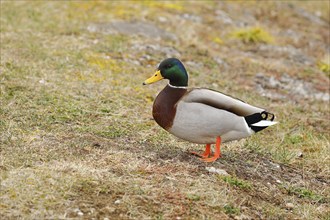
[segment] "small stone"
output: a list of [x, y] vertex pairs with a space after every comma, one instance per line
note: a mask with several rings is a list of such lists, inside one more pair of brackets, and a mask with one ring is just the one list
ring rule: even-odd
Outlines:
[[314, 13], [317, 17], [321, 17], [322, 16], [322, 12], [321, 11], [317, 11]]
[[222, 59], [218, 57], [214, 58], [214, 60], [217, 64], [222, 65], [226, 64], [224, 63], [226, 62]]
[[159, 19], [158, 20], [163, 23], [167, 22], [167, 18], [162, 16], [161, 16], [157, 18]]
[[141, 57], [146, 60], [151, 60], [151, 56], [146, 54]]
[[276, 77], [271, 76], [269, 79], [268, 83], [268, 87], [273, 88], [278, 88], [280, 86], [280, 82], [276, 79], [274, 78]]
[[131, 63], [139, 66], [140, 65], [142, 64], [140, 62], [136, 60], [132, 60]]
[[214, 58], [214, 61], [220, 66], [227, 69], [229, 67], [226, 61], [218, 57]]
[[283, 182], [280, 180], [276, 179], [276, 183], [281, 184]]
[[184, 13], [186, 14], [181, 15], [181, 17], [187, 20], [191, 20], [191, 21], [200, 23], [202, 20], [202, 18], [196, 15], [191, 15], [193, 14]]
[[121, 199], [120, 201], [119, 199], [115, 201], [114, 204], [120, 204], [121, 203]]
[[281, 168], [279, 164], [275, 164], [275, 166], [278, 170], [279, 169]]
[[233, 24], [233, 20], [231, 19], [227, 13], [221, 10], [216, 10], [215, 12], [217, 16], [216, 17], [217, 19], [221, 21], [225, 24]]
[[207, 167], [205, 168], [208, 172], [213, 173], [214, 173], [225, 176], [229, 176], [229, 175], [225, 170], [221, 169], [217, 169], [214, 167]]
[[302, 152], [298, 152], [297, 155], [297, 157], [302, 158], [304, 157], [302, 156], [304, 156]]
[[216, 83], [212, 83], [212, 87], [217, 88], [220, 86]]
[[286, 203], [285, 205], [287, 209], [292, 210], [294, 208], [294, 204], [292, 203]]
[[73, 210], [78, 216], [82, 216], [85, 214], [78, 208], [77, 208]]

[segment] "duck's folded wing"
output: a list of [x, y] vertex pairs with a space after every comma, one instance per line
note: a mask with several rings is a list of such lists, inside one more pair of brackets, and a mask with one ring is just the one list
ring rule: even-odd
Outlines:
[[208, 89], [200, 88], [195, 88], [197, 89], [193, 89], [189, 92], [183, 97], [183, 101], [188, 102], [195, 102], [200, 103], [211, 106], [215, 108], [222, 109], [233, 113], [239, 116], [243, 116], [243, 117], [251, 115], [256, 113], [260, 113], [264, 111], [264, 109], [250, 105], [240, 100], [224, 94], [219, 92]]

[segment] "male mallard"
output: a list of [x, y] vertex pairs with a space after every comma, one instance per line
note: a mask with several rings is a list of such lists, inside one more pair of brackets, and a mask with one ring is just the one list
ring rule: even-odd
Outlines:
[[[254, 133], [264, 129], [269, 126], [276, 124], [278, 122], [273, 122], [275, 116], [261, 108], [253, 106], [234, 98], [213, 90], [201, 88], [188, 89], [188, 75], [184, 66], [181, 61], [175, 58], [169, 58], [161, 62], [155, 74], [143, 83], [144, 85], [153, 83], [163, 79], [168, 79], [169, 83], [158, 95], [155, 100], [153, 106], [153, 116], [156, 122], [163, 128], [172, 134], [182, 139], [195, 143], [206, 144], [206, 148], [204, 153], [200, 155], [194, 152], [192, 153], [201, 157], [204, 162], [211, 162], [216, 160], [221, 156], [220, 147], [220, 143], [239, 139], [247, 137]], [[210, 158], [210, 145], [216, 143], [214, 156]]]

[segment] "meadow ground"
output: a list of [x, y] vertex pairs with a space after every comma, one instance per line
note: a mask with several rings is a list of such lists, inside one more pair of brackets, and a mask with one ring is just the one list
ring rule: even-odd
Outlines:
[[[183, 1], [173, 2], [145, 1], [1, 1], [0, 126], [1, 175], [0, 213], [3, 219], [59, 219], [70, 218], [105, 219], [329, 219], [330, 187], [329, 140], [330, 136], [329, 81], [329, 55], [330, 51], [329, 28], [329, 1], [229, 1]], [[158, 63], [166, 57], [179, 57], [186, 66], [190, 75], [190, 86], [213, 88], [275, 113], [280, 123], [247, 139], [222, 145], [222, 159], [212, 163], [205, 163], [190, 155], [190, 151], [203, 150], [203, 146], [182, 141], [163, 131], [151, 118], [152, 101], [167, 82], [142, 87], [142, 82], [152, 75]], [[223, 170], [229, 175], [211, 172]]]

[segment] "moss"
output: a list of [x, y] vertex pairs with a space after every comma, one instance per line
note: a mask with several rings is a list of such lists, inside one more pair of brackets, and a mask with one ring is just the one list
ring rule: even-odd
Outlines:
[[214, 39], [213, 37], [213, 42], [214, 42], [221, 45], [225, 43], [224, 42], [220, 37], [215, 37]]
[[266, 31], [260, 27], [249, 27], [251, 28], [246, 28], [238, 30], [235, 31], [230, 34], [231, 37], [235, 39], [238, 39], [245, 43], [272, 43], [275, 41], [274, 40], [273, 36]]
[[148, 0], [146, 1], [141, 1], [140, 3], [149, 7], [153, 7], [162, 9], [169, 10], [182, 11], [184, 7], [182, 3], [183, 2], [161, 2], [154, 0]]
[[96, 66], [98, 69], [103, 70], [109, 70], [113, 72], [114, 73], [121, 73], [123, 69], [123, 67], [122, 62], [119, 61], [111, 57], [101, 53], [92, 53], [88, 55], [87, 54], [86, 61], [92, 66]]
[[330, 61], [327, 62], [321, 61], [318, 63], [318, 68], [323, 72], [329, 77], [330, 77], [330, 65], [329, 63]]

